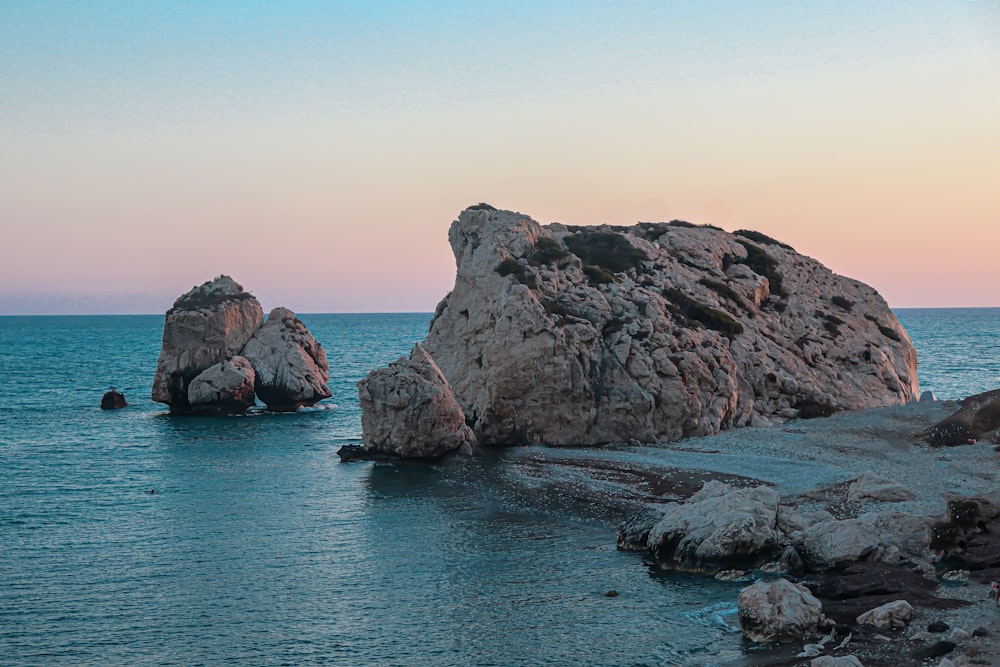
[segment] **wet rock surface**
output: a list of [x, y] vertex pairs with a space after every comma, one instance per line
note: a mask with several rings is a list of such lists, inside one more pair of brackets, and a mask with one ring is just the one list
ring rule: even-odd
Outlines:
[[102, 397], [100, 404], [100, 408], [104, 410], [111, 410], [125, 408], [127, 404], [125, 396], [116, 390], [112, 389], [105, 393]]

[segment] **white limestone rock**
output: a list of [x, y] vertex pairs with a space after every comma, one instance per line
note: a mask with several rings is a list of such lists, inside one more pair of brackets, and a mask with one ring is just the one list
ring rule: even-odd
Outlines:
[[801, 547], [801, 554], [807, 568], [812, 571], [823, 571], [831, 569], [842, 563], [862, 560], [874, 553], [881, 543], [877, 530], [870, 524], [857, 519], [836, 520], [814, 524], [804, 531]]
[[856, 622], [860, 625], [870, 625], [881, 631], [907, 627], [913, 615], [913, 607], [905, 600], [898, 600], [881, 605], [866, 612], [857, 617]]
[[847, 498], [848, 502], [866, 502], [871, 501], [894, 502], [913, 500], [917, 495], [911, 490], [889, 478], [870, 472], [864, 472], [853, 482], [849, 485]]
[[372, 371], [358, 383], [359, 394], [362, 410], [362, 437], [364, 447], [368, 450], [405, 458], [436, 459], [459, 449], [469, 454], [476, 445], [475, 435], [465, 422], [465, 417], [441, 371], [422, 347], [417, 343], [409, 358], [402, 357], [385, 368]]
[[738, 615], [743, 635], [752, 641], [760, 643], [777, 642], [790, 642], [816, 636], [825, 622], [820, 601], [804, 586], [780, 578], [772, 581], [760, 581], [742, 590], [738, 598]]
[[662, 518], [650, 529], [647, 543], [649, 549], [660, 566], [664, 568], [715, 574], [724, 569], [748, 569], [767, 561], [777, 549], [779, 536], [774, 526], [780, 497], [775, 490], [766, 486], [747, 489], [737, 489], [727, 484], [712, 479], [685, 502], [669, 504]]
[[161, 350], [152, 389], [152, 400], [168, 404], [173, 412], [184, 412], [190, 410], [188, 391], [191, 381], [208, 368], [239, 353], [264, 319], [260, 303], [229, 276], [222, 275], [194, 288], [177, 299], [165, 316]]
[[788, 414], [804, 417], [912, 401], [918, 394], [915, 351], [906, 333], [875, 289], [836, 274], [817, 262], [765, 237], [677, 223], [644, 223], [625, 228], [542, 225], [523, 214], [480, 206], [463, 211], [448, 233], [457, 264], [455, 287], [439, 306], [423, 346], [436, 361], [481, 444], [593, 445], [630, 440], [653, 442], [707, 434]]
[[256, 374], [255, 389], [257, 396], [267, 404], [269, 410], [280, 411], [291, 411], [303, 406], [310, 406], [332, 395], [328, 385], [329, 378], [327, 357], [323, 348], [291, 310], [281, 307], [271, 310], [267, 319], [246, 343], [241, 354], [249, 360]]
[[243, 356], [235, 356], [231, 359], [222, 361], [208, 368], [193, 379], [188, 388], [188, 402], [194, 412], [216, 412], [241, 413], [254, 404], [254, 386], [255, 374], [250, 362]]

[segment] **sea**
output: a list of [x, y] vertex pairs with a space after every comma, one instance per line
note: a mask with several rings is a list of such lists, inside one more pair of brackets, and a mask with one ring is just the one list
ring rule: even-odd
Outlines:
[[[615, 515], [505, 484], [504, 452], [431, 464], [339, 463], [338, 448], [360, 440], [360, 414], [355, 383], [369, 371], [406, 354], [426, 333], [431, 314], [317, 314], [300, 316], [329, 353], [333, 398], [316, 408], [283, 415], [258, 410], [239, 417], [174, 417], [148, 398], [162, 334], [162, 316], [54, 316], [0, 318], [0, 665], [619, 665], [640, 666], [732, 664], [751, 649], [740, 640], [734, 602], [741, 584], [657, 572], [645, 566], [641, 556], [615, 549]], [[945, 400], [1000, 387], [1000, 309], [897, 309], [919, 353], [921, 386]], [[116, 412], [98, 409], [101, 394], [113, 387], [124, 393], [130, 405]]]

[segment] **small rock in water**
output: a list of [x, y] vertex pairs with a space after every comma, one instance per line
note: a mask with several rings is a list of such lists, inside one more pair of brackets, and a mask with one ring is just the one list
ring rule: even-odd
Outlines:
[[615, 590], [611, 590], [607, 591], [604, 595], [606, 597], [612, 598], [613, 597], [618, 597], [619, 593]]
[[920, 398], [920, 402], [932, 402], [938, 400], [934, 392], [928, 390], [921, 393]]
[[748, 579], [746, 570], [724, 570], [717, 573], [714, 577], [716, 580], [725, 581], [743, 581]]
[[113, 388], [102, 396], [100, 407], [101, 409], [106, 410], [118, 409], [126, 407], [127, 403], [123, 394], [114, 389]]
[[928, 632], [935, 633], [941, 633], [945, 632], [949, 629], [949, 625], [942, 621], [934, 621], [927, 626]]

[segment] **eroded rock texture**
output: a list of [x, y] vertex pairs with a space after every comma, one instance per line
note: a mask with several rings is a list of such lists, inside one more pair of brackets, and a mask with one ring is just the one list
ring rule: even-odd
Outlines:
[[418, 343], [408, 358], [401, 358], [387, 367], [370, 372], [366, 378], [358, 383], [362, 412], [363, 443], [367, 450], [405, 458], [435, 459], [458, 449], [469, 451], [476, 445], [474, 433], [466, 424], [464, 415], [441, 371]]
[[330, 397], [328, 363], [324, 349], [291, 310], [279, 307], [270, 312], [266, 321], [245, 344], [241, 354], [250, 361], [255, 373], [255, 390], [257, 395], [271, 410], [288, 411], [299, 407], [312, 405], [323, 399]]
[[448, 233], [458, 266], [454, 289], [439, 305], [424, 346], [437, 363], [481, 444], [594, 445], [625, 440], [662, 441], [715, 433], [723, 429], [767, 421], [775, 415], [808, 417], [915, 400], [918, 393], [915, 351], [907, 335], [876, 290], [836, 273], [785, 245], [752, 231], [732, 233], [687, 223], [642, 223], [628, 227], [572, 227], [556, 223], [543, 226], [525, 215], [482, 205], [463, 211]]

